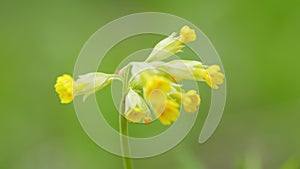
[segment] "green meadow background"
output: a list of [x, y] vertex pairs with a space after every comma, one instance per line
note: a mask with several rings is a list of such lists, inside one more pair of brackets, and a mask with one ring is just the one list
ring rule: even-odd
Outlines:
[[[1, 74], [0, 93], [0, 169], [122, 169], [122, 159], [103, 150], [93, 143], [80, 126], [72, 104], [64, 105], [60, 104], [53, 87], [56, 77], [64, 73], [72, 74], [76, 59], [85, 42], [96, 30], [113, 20], [126, 15], [139, 12], [165, 12], [184, 18], [195, 24], [209, 37], [221, 57], [226, 74], [228, 90], [226, 106], [222, 120], [216, 132], [205, 144], [198, 144], [198, 137], [209, 107], [210, 89], [203, 84], [199, 84], [202, 100], [197, 122], [184, 140], [172, 150], [156, 157], [132, 160], [136, 169], [163, 169], [167, 168], [178, 169], [300, 169], [300, 80], [299, 72], [300, 56], [300, 0], [280, 0], [231, 0], [151, 1], [108, 1], [59, 0], [45, 1], [33, 0], [23, 1], [0, 0], [0, 70]], [[137, 50], [151, 47], [163, 37], [152, 35], [144, 35], [130, 38], [119, 43], [110, 51], [99, 68], [100, 71], [113, 72], [120, 61], [128, 55]], [[112, 104], [109, 87], [97, 93], [99, 105], [103, 105], [105, 116], [112, 126], [117, 126], [117, 113]], [[167, 129], [155, 122], [152, 129], [130, 125], [130, 132], [135, 131], [139, 136]], [[186, 53], [179, 54], [183, 57], [189, 54], [188, 48]]]

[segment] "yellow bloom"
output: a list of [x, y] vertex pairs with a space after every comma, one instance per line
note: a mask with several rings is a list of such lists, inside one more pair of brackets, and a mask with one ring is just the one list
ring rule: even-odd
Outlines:
[[224, 79], [224, 75], [219, 71], [221, 70], [219, 66], [215, 65], [207, 66], [198, 61], [182, 60], [174, 60], [169, 62], [155, 65], [155, 67], [164, 71], [168, 73], [175, 79], [178, 81], [183, 79], [192, 80], [202, 81], [206, 81], [207, 84], [214, 89], [218, 89], [218, 85], [222, 84]]
[[198, 70], [200, 69], [204, 69], [204, 67], [201, 62], [197, 61], [185, 60], [175, 60], [164, 63], [160, 64], [161, 65], [156, 65], [156, 67], [166, 72], [172, 76], [177, 81], [179, 81], [183, 79], [194, 80], [203, 80], [203, 78], [199, 76], [198, 75]]
[[167, 100], [164, 111], [162, 113], [158, 114], [155, 115], [159, 118], [159, 119], [162, 124], [166, 125], [170, 125], [172, 121], [173, 122], [176, 121], [179, 115], [179, 104], [173, 101], [169, 100]]
[[61, 103], [70, 103], [73, 99], [73, 84], [74, 80], [73, 79], [70, 75], [65, 74], [63, 75], [58, 77], [55, 86], [55, 90], [58, 94], [61, 101]]
[[194, 30], [189, 28], [188, 26], [183, 26], [181, 30], [180, 31], [180, 36], [176, 36], [176, 33], [173, 33], [168, 37], [160, 41], [153, 49], [153, 50], [149, 56], [146, 60], [146, 62], [150, 62], [163, 60], [178, 52], [179, 52], [183, 51], [181, 50], [184, 46], [183, 43], [185, 43], [193, 41], [196, 39], [196, 35]]
[[217, 86], [223, 83], [224, 76], [225, 75], [220, 72], [221, 68], [217, 65], [211, 65], [213, 66], [209, 66], [203, 74], [203, 77], [208, 85], [212, 88], [214, 89], [218, 89], [219, 87]]
[[150, 111], [144, 99], [137, 93], [133, 90], [131, 88], [125, 98], [125, 118], [132, 122], [141, 122], [146, 116], [150, 114]]
[[61, 101], [61, 103], [70, 103], [74, 98], [74, 96], [83, 95], [84, 95], [83, 98], [84, 100], [90, 95], [110, 84], [113, 79], [119, 79], [116, 75], [112, 74], [108, 74], [96, 72], [92, 73], [90, 73], [79, 76], [79, 77], [75, 82], [73, 79], [70, 75], [65, 74], [63, 75], [58, 77], [55, 85], [55, 89], [58, 94]]
[[100, 72], [91, 72], [93, 73], [89, 73], [82, 75], [80, 75], [78, 79], [74, 82], [74, 96], [83, 95], [83, 100], [86, 100], [87, 97], [96, 92], [102, 89], [108, 85], [115, 79], [120, 79], [114, 74], [108, 74]]
[[170, 92], [171, 90], [171, 81], [164, 77], [162, 76], [154, 75], [146, 78], [146, 83], [144, 87], [144, 95], [146, 99], [149, 99], [150, 94], [155, 90], [159, 90], [164, 93]]
[[187, 26], [183, 26], [180, 31], [180, 40], [185, 43], [190, 42], [196, 40], [196, 37], [195, 30], [191, 29], [190, 27], [186, 25]]
[[155, 46], [150, 54], [146, 60], [146, 62], [150, 62], [163, 60], [178, 52], [180, 52], [184, 45], [182, 45], [182, 40], [181, 42], [177, 36], [176, 38], [176, 33], [172, 33], [170, 36], [162, 40]]
[[186, 93], [183, 93], [182, 96], [182, 101], [184, 109], [187, 112], [196, 112], [198, 107], [199, 106], [201, 101], [200, 97], [195, 90], [190, 90]]

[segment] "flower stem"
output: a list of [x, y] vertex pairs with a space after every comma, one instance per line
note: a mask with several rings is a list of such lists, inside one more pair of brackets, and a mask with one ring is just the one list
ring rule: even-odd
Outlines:
[[121, 146], [123, 153], [123, 158], [124, 168], [127, 169], [133, 169], [132, 164], [131, 158], [127, 156], [129, 156], [129, 150], [128, 137], [127, 139], [128, 133], [128, 128], [127, 124], [128, 124], [127, 120], [122, 114], [125, 110], [125, 93], [122, 98], [121, 104], [120, 106], [120, 110], [119, 121], [121, 136], [120, 134]]

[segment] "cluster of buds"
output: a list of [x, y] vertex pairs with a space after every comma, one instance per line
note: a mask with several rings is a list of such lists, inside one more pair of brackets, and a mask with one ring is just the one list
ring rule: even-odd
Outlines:
[[196, 39], [195, 31], [187, 26], [184, 26], [180, 31], [180, 35], [176, 37], [176, 33], [173, 33], [168, 37], [159, 42], [145, 61], [146, 62], [132, 62], [120, 70], [117, 74], [95, 73], [91, 73], [80, 76], [75, 82], [70, 75], [63, 75], [57, 78], [55, 88], [62, 103], [70, 103], [76, 95], [84, 95], [84, 100], [90, 95], [110, 84], [114, 80], [121, 80], [125, 88], [124, 92], [125, 112], [121, 112], [129, 122], [149, 124], [157, 118], [163, 125], [169, 125], [176, 120], [180, 114], [181, 106], [185, 112], [193, 113], [197, 111], [201, 101], [199, 94], [194, 90], [185, 91], [182, 85], [179, 84], [181, 80], [190, 80], [206, 82], [211, 88], [218, 89], [219, 85], [223, 83], [224, 75], [220, 72], [221, 68], [217, 65], [205, 65], [198, 61], [186, 60], [174, 60], [167, 62], [163, 60], [181, 51], [184, 47], [184, 43], [190, 42]]

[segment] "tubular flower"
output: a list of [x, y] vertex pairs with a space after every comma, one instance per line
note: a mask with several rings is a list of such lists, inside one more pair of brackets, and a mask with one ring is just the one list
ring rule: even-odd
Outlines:
[[203, 77], [208, 85], [212, 88], [214, 89], [218, 89], [219, 87], [217, 86], [223, 83], [224, 75], [219, 71], [221, 70], [219, 66], [217, 65], [211, 65], [213, 66], [209, 66], [205, 71], [204, 70]]
[[[144, 99], [137, 93], [131, 89], [130, 89], [125, 99], [125, 115], [126, 119], [132, 122], [139, 122], [145, 119], [146, 116], [150, 114], [149, 108], [148, 108], [146, 103]], [[150, 118], [146, 118], [147, 121]]]
[[190, 42], [196, 40], [196, 37], [195, 30], [191, 29], [190, 27], [186, 25], [187, 26], [183, 26], [180, 31], [180, 40], [185, 43]]
[[82, 95], [84, 95], [83, 98], [85, 101], [87, 97], [96, 92], [102, 89], [108, 85], [115, 79], [120, 79], [114, 74], [109, 74], [98, 72], [92, 72], [94, 73], [90, 73], [79, 76], [79, 77], [74, 83], [74, 90], [75, 96]]
[[61, 101], [61, 103], [70, 103], [73, 99], [73, 83], [74, 81], [72, 77], [66, 74], [63, 75], [58, 77], [55, 86], [55, 90], [58, 94]]
[[202, 80], [204, 79], [200, 76], [199, 75], [199, 70], [204, 69], [204, 67], [201, 62], [197, 61], [183, 60], [174, 60], [172, 61], [158, 65], [156, 67], [166, 72], [172, 76], [177, 81], [179, 81], [183, 79], [192, 80]]
[[117, 75], [112, 74], [108, 74], [96, 72], [92, 73], [90, 73], [83, 75], [79, 76], [79, 78], [74, 82], [73, 78], [69, 75], [65, 74], [63, 75], [58, 77], [55, 85], [55, 89], [58, 94], [61, 101], [61, 103], [70, 103], [74, 98], [74, 96], [83, 95], [83, 100], [84, 100], [90, 95], [110, 84], [113, 79], [118, 79]]
[[182, 96], [182, 100], [183, 106], [185, 111], [188, 112], [192, 113], [197, 111], [198, 106], [199, 106], [201, 101], [200, 97], [195, 90], [190, 90], [186, 93], [183, 93]]
[[173, 33], [168, 37], [159, 42], [154, 48], [150, 55], [149, 56], [146, 60], [146, 62], [158, 61], [163, 60], [178, 52], [179, 52], [183, 51], [181, 50], [184, 46], [183, 43], [187, 43], [188, 42], [193, 41], [196, 39], [196, 35], [194, 30], [189, 28], [188, 26], [183, 26], [180, 32], [180, 36], [176, 36], [176, 33]]
[[166, 125], [170, 125], [172, 121], [173, 122], [176, 121], [179, 115], [179, 104], [176, 102], [169, 100], [167, 100], [165, 107], [165, 108], [162, 113], [158, 114], [158, 113], [155, 114], [158, 118], [162, 124]]
[[169, 73], [172, 77], [178, 81], [184, 79], [190, 80], [205, 81], [210, 87], [214, 89], [218, 89], [218, 85], [222, 84], [223, 83], [224, 75], [219, 71], [221, 70], [219, 66], [215, 65], [207, 66], [198, 61], [180, 60], [176, 60], [158, 65], [155, 67]]

